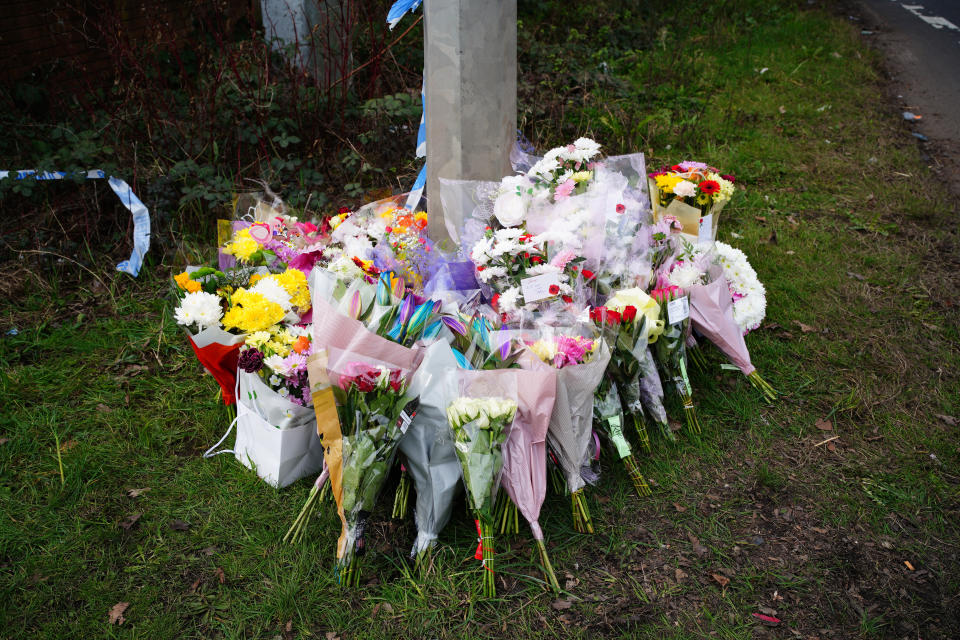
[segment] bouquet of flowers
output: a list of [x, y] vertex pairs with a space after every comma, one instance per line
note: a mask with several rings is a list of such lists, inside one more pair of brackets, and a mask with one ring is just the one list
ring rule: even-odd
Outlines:
[[229, 297], [233, 291], [247, 285], [254, 271], [250, 269], [238, 269], [225, 272], [209, 267], [202, 267], [185, 271], [174, 277], [177, 305], [174, 311], [176, 322], [186, 330], [190, 344], [198, 360], [219, 384], [224, 404], [231, 405], [235, 403], [236, 373], [240, 347], [244, 341], [244, 330], [233, 326], [225, 328], [223, 323], [225, 308], [229, 306]]
[[220, 248], [220, 268], [230, 268], [237, 262], [249, 266], [265, 266], [273, 270], [288, 268], [298, 269], [306, 275], [314, 265], [322, 260], [327, 238], [328, 225], [323, 224], [319, 227], [313, 223], [299, 221], [297, 217], [285, 214], [281, 202], [279, 208], [258, 200], [250, 209], [249, 217], [253, 217], [253, 221], [248, 220], [220, 221], [219, 228], [221, 237]]
[[[370, 364], [351, 353], [339, 352], [334, 357], [329, 368], [341, 433], [337, 444], [339, 450], [335, 465], [328, 459], [334, 492], [343, 526], [337, 549], [337, 579], [343, 586], [357, 586], [359, 578], [357, 556], [364, 553], [364, 530], [366, 521], [389, 472], [400, 439], [408, 427], [415, 412], [417, 401], [406, 394], [408, 372], [382, 364]], [[306, 524], [314, 508], [313, 492], [285, 538], [295, 542], [302, 539]], [[335, 468], [339, 477], [332, 477]]]
[[[671, 216], [681, 223], [684, 233], [697, 239], [702, 235], [700, 230], [701, 224], [709, 222], [709, 240], [714, 240], [719, 214], [734, 192], [734, 177], [727, 175], [720, 175], [719, 170], [699, 162], [683, 162], [649, 174], [649, 182], [655, 221], [664, 216]], [[707, 216], [711, 216], [708, 222]]]
[[572, 251], [561, 251], [548, 259], [547, 236], [534, 236], [517, 227], [502, 228], [495, 231], [488, 227], [483, 237], [471, 248], [470, 259], [475, 263], [477, 280], [491, 288], [494, 293], [491, 300], [492, 307], [503, 316], [508, 317], [521, 310], [532, 311], [537, 309], [542, 301], [560, 299], [564, 302], [572, 302], [573, 288], [571, 284], [578, 276], [577, 266], [582, 260]]
[[700, 434], [702, 430], [692, 398], [692, 390], [687, 372], [686, 338], [689, 321], [689, 302], [682, 289], [676, 286], [660, 283], [664, 285], [652, 291], [650, 296], [661, 305], [661, 318], [664, 322], [664, 332], [652, 346], [658, 363], [662, 368], [667, 378], [672, 381], [683, 403], [687, 427], [693, 433]]
[[239, 369], [247, 373], [256, 374], [275, 392], [280, 396], [299, 406], [308, 406], [312, 403], [308, 383], [306, 362], [311, 353], [311, 326], [306, 326], [277, 324], [267, 329], [247, 334], [239, 355], [238, 364]]
[[652, 494], [649, 486], [644, 479], [640, 471], [630, 445], [623, 433], [624, 414], [616, 383], [605, 377], [601, 382], [597, 390], [594, 403], [594, 421], [613, 446], [618, 456], [622, 461], [627, 472], [630, 477], [638, 496], [643, 497]]
[[609, 351], [604, 341], [556, 332], [547, 334], [537, 340], [528, 341], [527, 348], [537, 358], [526, 365], [540, 369], [549, 366], [557, 371], [557, 393], [546, 440], [566, 478], [567, 487], [571, 494], [574, 528], [581, 533], [593, 533], [592, 522], [583, 490], [586, 485], [580, 470], [588, 461], [588, 449], [592, 435], [593, 401], [594, 393], [602, 378], [610, 357]]
[[481, 592], [484, 597], [496, 596], [493, 539], [493, 496], [503, 462], [501, 447], [507, 436], [507, 431], [512, 423], [517, 410], [517, 403], [510, 399], [494, 397], [459, 397], [447, 407], [447, 417], [454, 435], [455, 447], [461, 466], [469, 504], [473, 512], [479, 539], [477, 555], [482, 562]]

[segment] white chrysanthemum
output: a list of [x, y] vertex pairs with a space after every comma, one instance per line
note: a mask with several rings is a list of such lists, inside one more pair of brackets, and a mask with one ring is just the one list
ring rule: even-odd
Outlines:
[[309, 324], [305, 326], [295, 325], [291, 325], [287, 327], [287, 331], [295, 338], [303, 336], [310, 336], [312, 332], [312, 324]]
[[175, 316], [177, 323], [186, 326], [196, 325], [201, 330], [210, 327], [218, 326], [223, 314], [220, 304], [220, 299], [217, 295], [201, 291], [186, 293], [175, 311]]
[[472, 262], [479, 266], [486, 265], [490, 259], [490, 251], [493, 244], [493, 238], [483, 237], [475, 243], [471, 251], [470, 257]]
[[671, 271], [668, 277], [670, 284], [677, 286], [685, 290], [696, 284], [702, 284], [704, 274], [693, 264], [688, 261], [683, 263], [678, 263]]
[[498, 301], [498, 309], [503, 313], [508, 313], [516, 310], [518, 306], [518, 301], [521, 293], [519, 287], [510, 287], [502, 293]]
[[533, 244], [540, 245], [547, 243], [552, 243], [558, 246], [575, 249], [579, 244], [577, 236], [573, 233], [569, 231], [557, 229], [550, 229], [534, 236], [531, 241]]
[[601, 145], [592, 139], [581, 137], [573, 143], [580, 160], [583, 161], [589, 160], [599, 153]]
[[363, 277], [364, 273], [350, 258], [342, 254], [330, 263], [328, 269], [335, 274], [349, 280], [354, 280]]
[[546, 263], [542, 263], [531, 267], [526, 270], [526, 274], [529, 276], [533, 276], [551, 273], [561, 273], [562, 269], [560, 267]]
[[[264, 364], [277, 375], [286, 376], [289, 372], [289, 367], [285, 366], [283, 357], [279, 355], [276, 354], [265, 357]], [[272, 379], [270, 384], [273, 384]]]
[[717, 251], [717, 263], [721, 265], [724, 275], [728, 282], [732, 294], [738, 294], [743, 297], [734, 296], [733, 307], [735, 321], [744, 333], [757, 329], [765, 316], [766, 305], [765, 288], [759, 280], [755, 271], [749, 263], [745, 254], [741, 251], [717, 240], [715, 244]]
[[496, 242], [495, 243], [489, 252], [491, 256], [495, 257], [505, 255], [513, 255], [523, 248], [519, 243], [513, 240], [508, 239]]
[[252, 286], [249, 291], [257, 293], [263, 296], [269, 301], [279, 305], [285, 312], [291, 310], [291, 303], [290, 294], [273, 278], [268, 276], [261, 279]]
[[558, 158], [559, 153], [552, 153], [558, 150], [553, 149], [531, 168], [527, 175], [543, 179], [548, 179], [552, 178], [552, 173], [560, 168], [560, 164]]

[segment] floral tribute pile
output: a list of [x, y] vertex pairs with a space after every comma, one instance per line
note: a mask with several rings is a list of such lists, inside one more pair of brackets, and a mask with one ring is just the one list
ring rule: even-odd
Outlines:
[[[402, 195], [339, 212], [316, 223], [300, 221], [279, 201], [261, 201], [222, 224], [218, 262], [174, 275], [175, 313], [200, 361], [219, 383], [225, 404], [237, 403], [238, 443], [246, 431], [244, 417], [256, 412], [268, 431], [304, 428], [297, 412], [312, 407], [307, 439], [276, 454], [293, 479], [320, 473], [285, 539], [295, 543], [314, 533], [314, 515], [331, 495], [343, 527], [336, 548], [335, 575], [345, 588], [359, 585], [369, 520], [379, 504], [401, 519], [412, 511], [418, 533], [411, 550], [417, 569], [424, 569], [462, 490], [477, 533], [478, 591], [485, 598], [496, 594], [494, 537], [519, 530], [520, 513], [530, 526], [545, 586], [559, 590], [539, 522], [547, 487], [568, 496], [574, 529], [590, 535], [598, 526], [589, 513], [590, 493], [599, 482], [602, 454], [623, 467], [640, 499], [652, 492], [643, 474], [644, 458], [681, 436], [670, 417], [683, 415], [687, 437], [701, 437], [710, 427], [697, 413], [693, 368], [716, 366], [703, 354], [712, 343], [769, 402], [778, 396], [752, 365], [744, 337], [759, 327], [766, 313], [765, 290], [743, 251], [715, 240], [720, 212], [736, 193], [735, 179], [702, 162], [683, 162], [646, 174], [643, 154], [604, 158], [599, 143], [584, 137], [538, 157], [516, 156], [517, 172], [497, 182], [460, 182], [447, 184], [445, 222], [453, 245], [428, 236], [427, 212], [405, 209]], [[308, 464], [314, 440], [324, 455]], [[252, 446], [274, 448], [266, 434]]]

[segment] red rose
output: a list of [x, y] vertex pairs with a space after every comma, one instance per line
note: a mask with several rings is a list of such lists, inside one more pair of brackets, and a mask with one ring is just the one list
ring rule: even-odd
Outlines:
[[632, 321], [636, 318], [637, 312], [637, 308], [631, 305], [627, 305], [623, 310], [622, 314], [622, 318], [624, 322], [628, 322]]
[[582, 272], [584, 279], [587, 280], [593, 279], [595, 275], [592, 271], [585, 269]]
[[483, 266], [477, 266], [476, 269], [478, 272], [482, 272], [487, 267]]
[[614, 310], [606, 310], [606, 319], [607, 323], [612, 324], [619, 324], [621, 320], [621, 314]]
[[345, 206], [343, 206], [338, 209], [338, 213], [341, 214], [350, 213], [350, 208]]
[[625, 205], [621, 204], [617, 204], [616, 207], [616, 213], [621, 214], [625, 212]]
[[500, 297], [500, 293], [495, 293], [497, 294], [494, 294], [491, 300], [491, 305], [494, 310], [498, 310], [498, 302]]
[[563, 295], [562, 298], [563, 302], [568, 303], [572, 303], [573, 301], [572, 297], [571, 296]]
[[554, 284], [549, 286], [549, 293], [552, 295], [556, 295], [560, 292], [560, 288], [558, 285]]
[[535, 264], [539, 264], [543, 262], [544, 261], [542, 257], [538, 256], [533, 256], [531, 257], [531, 261]]

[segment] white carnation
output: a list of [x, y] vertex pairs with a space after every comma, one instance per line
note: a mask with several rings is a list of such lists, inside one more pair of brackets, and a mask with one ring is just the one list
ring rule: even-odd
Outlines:
[[684, 262], [683, 264], [679, 264], [672, 269], [668, 277], [669, 282], [673, 285], [685, 290], [696, 284], [702, 284], [703, 274], [696, 266], [688, 262]]

